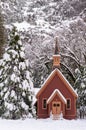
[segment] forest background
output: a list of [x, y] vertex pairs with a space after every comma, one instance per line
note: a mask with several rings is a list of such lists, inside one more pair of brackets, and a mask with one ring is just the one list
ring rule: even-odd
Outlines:
[[0, 0], [0, 55], [1, 59], [4, 52], [7, 45], [7, 41], [10, 31], [13, 26], [16, 26], [24, 47], [25, 47], [26, 58], [28, 59], [29, 63], [29, 70], [31, 73], [32, 79], [34, 86], [40, 88], [44, 81], [48, 76], [52, 70], [52, 55], [54, 54], [55, 38], [57, 35], [58, 39], [61, 57], [61, 70], [62, 72], [72, 85], [79, 95], [79, 103], [85, 105], [86, 105], [86, 0], [25, 0], [27, 1], [21, 0]]

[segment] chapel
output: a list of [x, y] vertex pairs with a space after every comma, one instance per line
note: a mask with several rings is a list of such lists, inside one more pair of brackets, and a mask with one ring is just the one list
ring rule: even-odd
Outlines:
[[58, 41], [56, 37], [55, 48], [55, 49], [53, 57], [53, 65], [52, 69], [53, 68], [51, 73], [45, 81], [36, 95], [37, 102], [36, 100], [37, 108], [37, 117], [40, 118], [49, 118], [52, 114], [53, 119], [59, 119], [60, 115], [61, 116], [66, 119], [75, 119], [76, 117], [76, 103], [78, 96], [77, 94], [71, 85], [65, 77], [60, 70], [60, 68], [61, 56], [59, 52]]

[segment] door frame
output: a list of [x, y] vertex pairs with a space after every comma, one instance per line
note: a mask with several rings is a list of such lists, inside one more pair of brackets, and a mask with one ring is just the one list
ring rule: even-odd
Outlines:
[[56, 115], [61, 113], [61, 101], [53, 101], [52, 104], [52, 114], [56, 114]]

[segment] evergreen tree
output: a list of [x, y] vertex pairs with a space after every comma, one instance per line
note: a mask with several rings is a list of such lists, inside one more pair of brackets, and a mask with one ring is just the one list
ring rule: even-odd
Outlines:
[[12, 119], [16, 119], [21, 118], [27, 116], [33, 116], [35, 113], [33, 106], [33, 95], [34, 97], [33, 88], [33, 83], [31, 82], [30, 75], [28, 69], [28, 62], [25, 58], [25, 51], [18, 34], [17, 33], [16, 29], [14, 27], [10, 36], [9, 39], [8, 47], [5, 49], [5, 53], [4, 53], [2, 61], [1, 59], [0, 68], [0, 113], [1, 117], [6, 118]]
[[79, 68], [78, 68], [75, 70], [76, 78], [75, 84], [75, 88], [78, 94], [78, 105], [80, 106], [81, 105], [86, 106], [86, 67], [79, 66], [81, 67]]

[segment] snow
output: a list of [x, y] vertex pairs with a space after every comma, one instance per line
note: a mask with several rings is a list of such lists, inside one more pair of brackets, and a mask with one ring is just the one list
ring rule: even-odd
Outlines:
[[[8, 53], [11, 53], [14, 59], [17, 55], [18, 58], [18, 54], [17, 51], [16, 51], [12, 49], [8, 51], [10, 52]], [[9, 57], [7, 57], [7, 61], [9, 61]], [[8, 55], [8, 54], [4, 54], [7, 55]], [[11, 55], [9, 55], [9, 56], [10, 56]], [[10, 58], [10, 60], [11, 60], [11, 59]]]
[[62, 0], [64, 4], [66, 1], [67, 3], [67, 0]]
[[26, 30], [27, 31], [29, 27], [33, 27], [32, 28], [35, 26], [31, 25], [25, 21], [24, 21], [20, 23], [17, 22], [13, 24], [13, 25], [17, 27], [18, 30], [22, 31]]
[[75, 70], [76, 75], [78, 72], [80, 74], [81, 73], [79, 69], [78, 68], [76, 69]]
[[39, 119], [35, 120], [37, 119], [33, 119], [17, 120], [4, 120], [0, 119], [0, 129], [3, 130], [65, 130], [63, 129], [68, 130], [86, 130], [86, 121], [85, 119], [79, 120], [81, 119], [75, 120], [64, 120], [66, 119], [60, 120], [53, 120], [49, 118], [47, 119]]
[[11, 97], [15, 97], [15, 91], [13, 89], [11, 92]]
[[13, 82], [16, 77], [14, 73], [11, 75], [11, 79]]
[[20, 54], [21, 58], [25, 58], [25, 55], [23, 51], [21, 51]]
[[29, 71], [26, 71], [26, 76], [29, 81], [31, 90], [33, 91], [35, 89], [33, 87], [33, 83], [31, 79]]
[[15, 65], [13, 69], [16, 73], [18, 70], [18, 69]]
[[21, 104], [22, 108], [25, 108], [23, 109], [28, 110], [28, 107], [22, 100]]
[[24, 89], [25, 89], [29, 88], [29, 84], [27, 80], [25, 80], [22, 82], [23, 88]]
[[39, 92], [40, 88], [34, 88], [35, 92], [34, 90], [35, 94], [35, 95]]
[[40, 88], [34, 88], [34, 95], [35, 95], [33, 99], [33, 104], [35, 104], [37, 100], [36, 98], [36, 94], [39, 92]]
[[82, 88], [85, 88], [86, 85], [82, 82], [81, 84]]
[[62, 57], [58, 54], [54, 54], [53, 56], [57, 56]]
[[65, 103], [66, 105], [66, 99], [65, 98], [58, 89], [55, 89], [54, 91], [48, 99], [47, 102], [48, 104], [50, 100], [51, 100], [55, 93], [58, 93]]
[[[41, 88], [43, 88], [48, 80], [49, 80], [52, 75], [53, 75], [55, 71], [56, 70], [52, 71], [48, 77], [42, 85]], [[38, 95], [39, 94], [41, 89], [40, 89], [37, 94]]]
[[14, 105], [11, 103], [5, 102], [5, 104], [10, 111], [12, 111], [14, 109]]
[[25, 70], [24, 69], [26, 68], [25, 63], [26, 62], [20, 62], [19, 65], [19, 69]]
[[0, 83], [1, 88], [3, 85], [3, 83]]
[[6, 53], [5, 52], [4, 56], [3, 56], [6, 61], [10, 61], [11, 59], [10, 60], [10, 55]]

